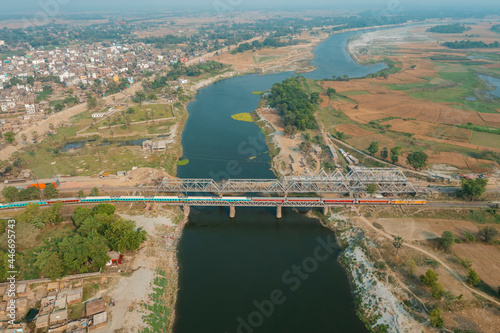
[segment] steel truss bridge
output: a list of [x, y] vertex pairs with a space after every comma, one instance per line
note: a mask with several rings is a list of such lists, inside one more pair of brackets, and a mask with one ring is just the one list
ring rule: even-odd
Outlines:
[[176, 193], [200, 192], [215, 193], [219, 195], [239, 193], [277, 193], [286, 195], [294, 193], [329, 193], [346, 194], [365, 193], [369, 184], [377, 184], [379, 193], [402, 194], [417, 194], [415, 189], [400, 169], [392, 168], [356, 168], [346, 174], [337, 170], [331, 173], [321, 170], [318, 174], [305, 177], [287, 177], [280, 180], [270, 179], [231, 179], [220, 182], [210, 179], [185, 179], [165, 178], [155, 192]]

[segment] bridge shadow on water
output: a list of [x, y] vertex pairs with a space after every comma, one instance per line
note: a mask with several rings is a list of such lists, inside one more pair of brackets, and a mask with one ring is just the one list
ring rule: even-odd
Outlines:
[[[174, 332], [242, 332], [367, 332], [355, 314], [350, 285], [343, 269], [336, 260], [340, 249], [336, 244], [334, 234], [322, 226], [318, 220], [309, 218], [290, 208], [283, 210], [283, 218], [277, 221], [275, 208], [259, 208], [237, 207], [235, 218], [229, 219], [229, 208], [210, 207], [197, 209], [193, 207], [178, 248], [179, 264], [179, 291]], [[322, 260], [315, 259], [319, 252]]]

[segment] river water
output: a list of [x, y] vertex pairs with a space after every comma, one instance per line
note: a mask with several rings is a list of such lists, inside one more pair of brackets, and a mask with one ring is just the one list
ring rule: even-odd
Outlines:
[[[336, 259], [340, 249], [335, 244], [334, 233], [321, 226], [319, 221], [289, 209], [283, 211], [283, 218], [277, 221], [275, 208], [236, 208], [236, 218], [230, 221], [227, 208], [193, 208], [178, 247], [179, 271], [179, 290], [176, 308], [175, 333], [228, 332], [250, 333], [257, 332], [366, 332], [365, 327], [356, 315], [349, 282], [343, 269]], [[249, 75], [227, 79], [200, 90], [195, 100], [188, 105], [189, 116], [182, 138], [184, 157], [189, 159], [189, 164], [178, 168], [178, 178], [212, 178], [218, 180], [232, 178], [276, 178], [270, 169], [268, 149], [258, 125], [233, 120], [230, 115], [256, 110], [260, 97], [251, 92], [270, 89], [273, 84], [295, 74], [281, 73], [267, 76]], [[382, 70], [386, 65], [358, 66], [344, 49], [349, 38], [362, 32], [350, 32], [332, 36], [316, 48], [313, 63], [318, 70], [303, 75], [313, 79], [347, 75], [352, 78], [362, 76]]]

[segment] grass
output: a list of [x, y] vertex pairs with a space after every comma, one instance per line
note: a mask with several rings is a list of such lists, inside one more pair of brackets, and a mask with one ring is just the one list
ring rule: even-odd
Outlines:
[[480, 132], [473, 132], [472, 138], [470, 139], [470, 143], [482, 146], [496, 148], [500, 149], [500, 136], [498, 135], [488, 133]]
[[165, 298], [167, 290], [168, 281], [165, 272], [162, 270], [157, 270], [157, 277], [155, 277], [153, 284], [154, 284], [153, 293], [148, 296], [153, 300], [154, 304], [152, 305], [142, 303], [147, 312], [150, 312], [142, 317], [143, 321], [149, 326], [139, 331], [142, 333], [165, 332], [167, 331], [170, 324], [169, 322], [170, 310], [165, 304]]
[[254, 91], [251, 93], [259, 96], [264, 94], [264, 92], [262, 91]]
[[367, 91], [361, 90], [357, 91], [345, 91], [342, 93], [346, 96], [350, 96], [363, 95], [371, 94]]
[[253, 122], [253, 121], [252, 117], [250, 113], [238, 113], [240, 114], [235, 114], [231, 116], [231, 118], [238, 121], [249, 122]]
[[184, 160], [180, 160], [177, 162], [177, 166], [184, 166], [188, 164], [189, 164], [189, 160], [187, 159], [182, 159]]
[[68, 316], [68, 318], [73, 320], [77, 320], [83, 317], [85, 308], [85, 304], [83, 303], [77, 303], [79, 304], [72, 305], [68, 307], [69, 311]]
[[260, 64], [264, 62], [273, 61], [271, 60], [277, 59], [280, 57], [278, 56], [254, 56], [253, 59], [255, 64]]

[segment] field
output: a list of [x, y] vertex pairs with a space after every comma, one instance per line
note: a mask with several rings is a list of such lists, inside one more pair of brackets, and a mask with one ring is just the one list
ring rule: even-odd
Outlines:
[[462, 235], [466, 231], [475, 233], [478, 231], [478, 227], [473, 223], [469, 221], [451, 220], [427, 219], [405, 218], [379, 218], [375, 221], [384, 227], [385, 231], [391, 234], [400, 236], [409, 241], [418, 240], [427, 240], [440, 238], [443, 231], [451, 231], [457, 235]]
[[[409, 32], [409, 28], [397, 28], [389, 31], [368, 33], [350, 43], [348, 48], [361, 62], [368, 63], [390, 58], [401, 70], [386, 77], [369, 77], [344, 81], [324, 81], [319, 83], [323, 90], [321, 108], [317, 115], [329, 133], [335, 135], [337, 131], [345, 134], [345, 141], [359, 149], [366, 150], [372, 141], [378, 141], [380, 148], [398, 146], [403, 147], [403, 157], [413, 151], [426, 151], [429, 157], [430, 164], [447, 164], [462, 170], [477, 172], [493, 171], [498, 165], [492, 161], [476, 160], [477, 151], [489, 151], [500, 153], [500, 135], [485, 133], [459, 127], [459, 125], [474, 125], [500, 129], [500, 98], [495, 98], [490, 94], [491, 84], [479, 78], [478, 74], [500, 76], [493, 71], [500, 67], [500, 57], [496, 56], [495, 51], [479, 52], [472, 50], [451, 50], [440, 45], [436, 40], [442, 41], [459, 37], [452, 35], [427, 33], [424, 28], [416, 28]], [[473, 27], [484, 39], [493, 38], [488, 24], [478, 24]], [[328, 98], [325, 93], [327, 88], [333, 88], [337, 92]], [[400, 158], [400, 164], [405, 166], [404, 158]], [[412, 38], [414, 32], [421, 40]], [[361, 49], [364, 55], [358, 54]]]
[[494, 288], [500, 285], [500, 249], [498, 246], [482, 244], [455, 244], [453, 250], [460, 258], [464, 259], [466, 258], [473, 261], [472, 268], [476, 270], [484, 282]]

